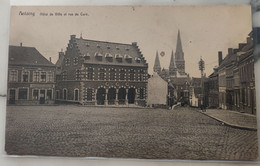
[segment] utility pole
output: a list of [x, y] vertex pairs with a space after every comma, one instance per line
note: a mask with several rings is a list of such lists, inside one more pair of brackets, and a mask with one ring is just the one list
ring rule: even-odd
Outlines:
[[200, 58], [199, 65], [199, 69], [201, 72], [201, 103], [199, 104], [203, 105], [204, 103], [204, 75], [205, 63], [203, 59], [202, 58], [201, 56]]

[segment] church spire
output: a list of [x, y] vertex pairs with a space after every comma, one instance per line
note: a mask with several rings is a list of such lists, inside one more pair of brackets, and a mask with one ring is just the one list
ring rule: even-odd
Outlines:
[[169, 71], [172, 67], [173, 70], [175, 67], [175, 63], [173, 49], [171, 53], [170, 65], [169, 66]]
[[185, 74], [185, 65], [184, 54], [182, 46], [180, 34], [180, 30], [178, 30], [178, 34], [176, 47], [175, 58], [175, 62], [177, 70], [180, 74]]
[[161, 68], [159, 58], [158, 52], [157, 50], [156, 55], [154, 66], [153, 68], [154, 72], [157, 72], [159, 74], [161, 72]]
[[[182, 44], [180, 34], [180, 30], [178, 30], [177, 44], [176, 47], [176, 54], [178, 52], [179, 53], [183, 53]], [[184, 57], [175, 57], [179, 59], [179, 60], [183, 58]]]
[[172, 76], [176, 76], [176, 72], [175, 68], [176, 70], [175, 64], [174, 53], [172, 49], [170, 62], [169, 69], [169, 75]]

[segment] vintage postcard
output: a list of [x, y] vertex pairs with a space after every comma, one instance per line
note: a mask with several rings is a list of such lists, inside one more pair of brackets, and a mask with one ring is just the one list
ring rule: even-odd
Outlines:
[[251, 9], [250, 5], [222, 6], [172, 6], [95, 6], [75, 7], [13, 6], [11, 9], [7, 105], [5, 150], [8, 155], [22, 155], [77, 157], [135, 158], [142, 159], [174, 159], [197, 160], [258, 160], [258, 150], [254, 64], [254, 43], [251, 19]]

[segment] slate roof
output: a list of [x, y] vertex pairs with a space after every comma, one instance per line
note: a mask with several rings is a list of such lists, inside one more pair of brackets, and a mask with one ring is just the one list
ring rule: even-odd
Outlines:
[[10, 45], [9, 48], [9, 64], [14, 65], [26, 65], [43, 66], [54, 66], [54, 64], [53, 64], [49, 61], [42, 55], [41, 55], [37, 49], [33, 47], [15, 46]]
[[[136, 43], [129, 44], [117, 43], [103, 41], [99, 41], [80, 38], [72, 38], [72, 40], [76, 45], [80, 53], [83, 57], [88, 56], [90, 58], [85, 61], [85, 63], [106, 64], [117, 65], [143, 66], [147, 64], [141, 52]], [[103, 57], [102, 58], [102, 60], [98, 60], [95, 56]], [[112, 61], [105, 60], [111, 58]], [[121, 59], [122, 61], [121, 62], [116, 59]], [[127, 60], [131, 60], [131, 64], [129, 61]], [[70, 43], [67, 47], [69, 48]]]

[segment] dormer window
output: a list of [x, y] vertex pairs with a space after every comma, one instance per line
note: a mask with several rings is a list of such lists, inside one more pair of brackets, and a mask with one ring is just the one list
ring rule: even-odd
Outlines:
[[86, 43], [86, 47], [89, 47], [90, 46], [89, 43]]
[[128, 46], [125, 50], [128, 51], [129, 51], [129, 50]]
[[95, 55], [95, 57], [102, 57], [104, 56], [100, 53], [96, 52]]
[[100, 48], [100, 46], [101, 45], [97, 44], [97, 48]]
[[129, 63], [133, 62], [132, 61], [132, 57], [130, 55], [126, 54], [125, 53], [125, 57], [124, 55], [126, 61]]
[[135, 61], [138, 63], [142, 62], [141, 61], [141, 59], [139, 58], [135, 58]]
[[96, 59], [99, 59], [97, 60], [102, 61], [102, 59], [103, 55], [100, 53], [96, 52], [95, 55]]
[[119, 48], [120, 47], [116, 46], [116, 49], [119, 50]]
[[113, 58], [113, 55], [109, 53], [106, 53], [105, 56], [107, 58]]
[[111, 46], [107, 45], [107, 49], [110, 49], [110, 47]]
[[115, 57], [116, 55], [116, 59], [122, 59], [124, 57], [120, 54], [116, 54]]
[[87, 53], [82, 56], [86, 59], [90, 59], [90, 55], [91, 54]]

